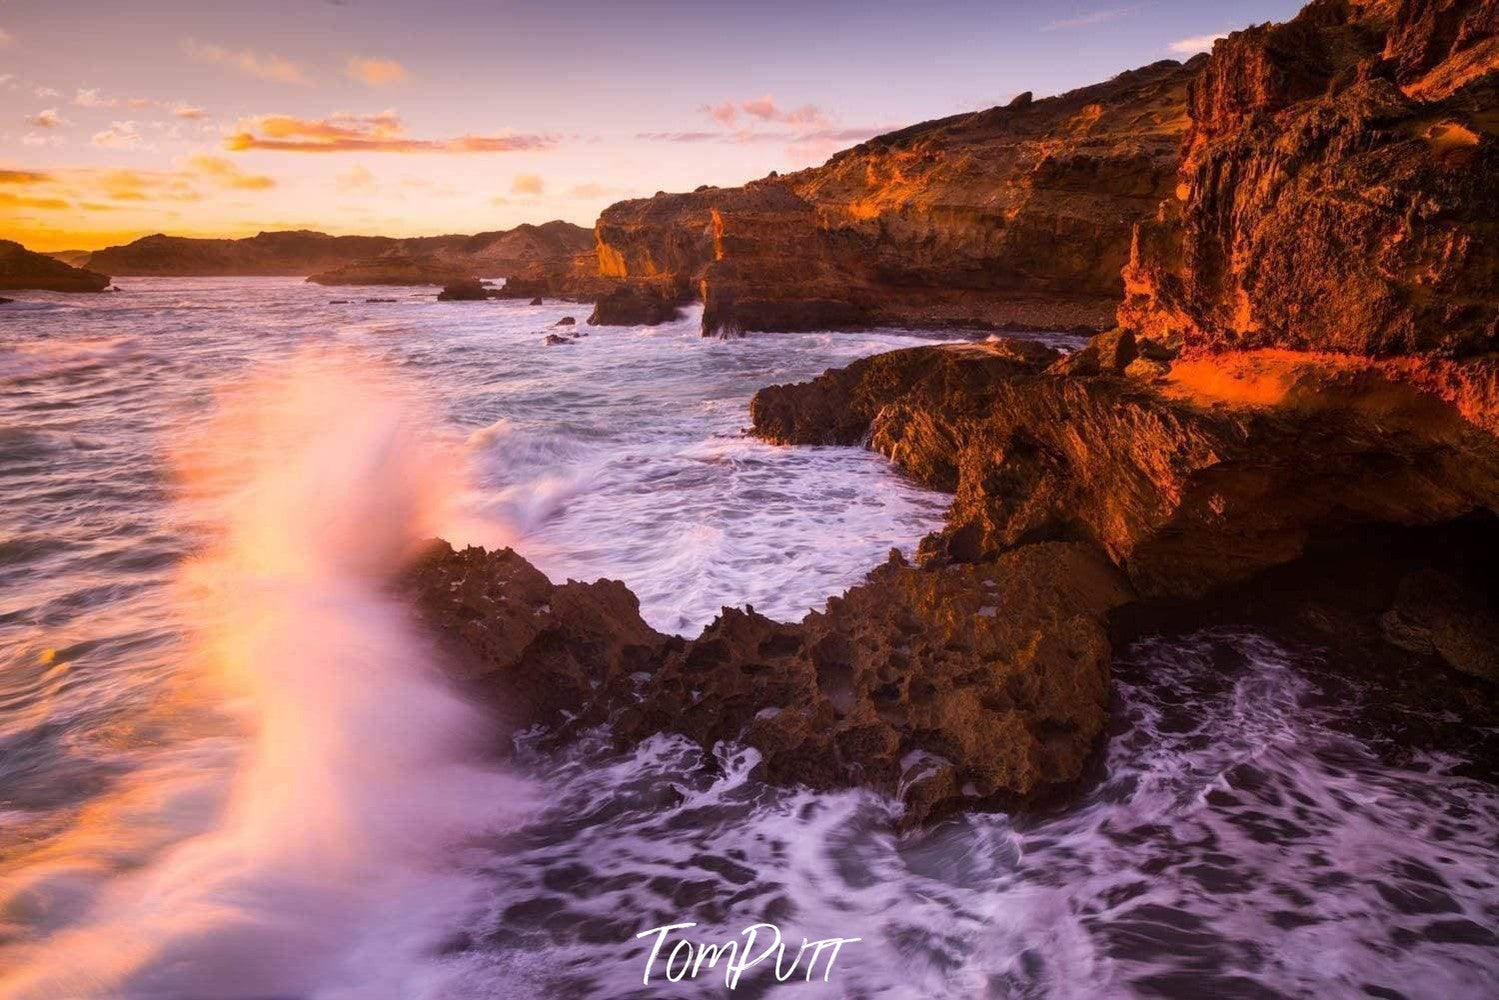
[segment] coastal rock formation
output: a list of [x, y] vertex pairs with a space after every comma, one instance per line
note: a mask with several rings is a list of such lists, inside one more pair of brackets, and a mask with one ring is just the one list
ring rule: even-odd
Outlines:
[[449, 279], [456, 274], [506, 275], [518, 272], [538, 261], [568, 260], [593, 248], [593, 233], [582, 227], [558, 221], [539, 226], [523, 225], [510, 230], [464, 235], [405, 238], [330, 235], [309, 231], [263, 232], [245, 239], [198, 239], [158, 234], [90, 254], [88, 266], [117, 275], [208, 276], [296, 276], [319, 275], [355, 264], [377, 267], [376, 259], [387, 256], [421, 260], [431, 267], [447, 269]]
[[66, 292], [101, 292], [110, 285], [112, 279], [108, 275], [73, 267], [48, 255], [29, 251], [14, 241], [0, 240], [0, 290], [42, 290]]
[[383, 257], [352, 263], [336, 269], [311, 275], [306, 280], [310, 283], [332, 286], [349, 285], [397, 285], [401, 286], [446, 285], [469, 276], [450, 267], [436, 263], [431, 259], [397, 255]]
[[1123, 570], [1144, 596], [1197, 596], [1298, 557], [1315, 536], [1351, 525], [1378, 523], [1413, 525], [1451, 520], [1479, 508], [1499, 507], [1499, 442], [1449, 403], [1389, 377], [1378, 365], [1339, 364], [1286, 353], [1246, 353], [1175, 364], [1160, 383], [1110, 376], [1082, 377], [1041, 369], [1042, 360], [1022, 362], [984, 344], [916, 348], [868, 358], [800, 385], [771, 387], [756, 394], [751, 411], [755, 434], [781, 443], [854, 444], [865, 439], [922, 483], [956, 493], [946, 530], [923, 544], [923, 555], [936, 561], [981, 562], [1041, 538], [1087, 541]]
[[560, 732], [610, 721], [619, 740], [632, 743], [660, 731], [679, 732], [709, 747], [721, 740], [740, 740], [762, 752], [761, 777], [822, 788], [863, 785], [901, 796], [910, 822], [959, 805], [1019, 797], [1077, 777], [1107, 718], [1109, 653], [1106, 614], [1130, 596], [1120, 574], [1084, 546], [1058, 543], [1030, 547], [985, 565], [919, 570], [894, 557], [856, 587], [796, 625], [779, 624], [751, 610], [727, 609], [694, 641], [660, 636], [642, 622], [634, 597], [617, 581], [553, 585], [514, 552], [436, 547], [412, 570], [411, 583], [425, 619], [452, 645], [463, 677], [512, 709], [512, 724], [560, 726]]
[[1191, 125], [1173, 197], [1138, 228], [1125, 278], [1128, 295], [1119, 322], [1142, 335], [1212, 351], [1271, 346], [1383, 356], [1419, 353], [1458, 357], [1499, 350], [1499, 128], [1493, 112], [1499, 102], [1499, 5], [1492, 0], [1316, 0], [1291, 21], [1238, 32], [1219, 42], [1191, 91]]
[[883, 135], [836, 155], [822, 166], [733, 188], [713, 188], [624, 202], [606, 208], [596, 228], [600, 271], [615, 278], [677, 278], [694, 286], [705, 303], [704, 333], [881, 325], [1105, 329], [1113, 325], [1134, 223], [1150, 216], [1174, 184], [1178, 144], [1187, 127], [1186, 89], [1198, 66], [1166, 61], [1067, 94], [934, 121]]
[[637, 280], [622, 282], [599, 298], [592, 313], [587, 320], [588, 325], [629, 326], [652, 326], [673, 321], [680, 316], [679, 304], [683, 292], [669, 279], [664, 281]]
[[482, 301], [496, 296], [495, 291], [484, 284], [478, 279], [468, 278], [446, 284], [437, 296], [438, 301]]

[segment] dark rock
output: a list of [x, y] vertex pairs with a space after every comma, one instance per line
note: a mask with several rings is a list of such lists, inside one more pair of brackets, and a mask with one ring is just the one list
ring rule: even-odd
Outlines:
[[109, 286], [111, 279], [108, 275], [73, 267], [48, 255], [28, 251], [20, 243], [0, 239], [0, 290], [42, 290], [64, 292], [101, 292]]
[[587, 322], [591, 325], [624, 326], [650, 326], [670, 322], [680, 317], [680, 290], [670, 283], [651, 281], [631, 281], [623, 283], [599, 299]]
[[1410, 573], [1401, 581], [1392, 608], [1380, 619], [1383, 632], [1388, 642], [1413, 652], [1438, 655], [1454, 668], [1472, 675], [1499, 682], [1499, 619], [1493, 593], [1486, 593], [1472, 582], [1465, 582], [1439, 570], [1424, 569]]
[[576, 319], [571, 316], [564, 316], [555, 323], [554, 326], [571, 326], [576, 324]]
[[543, 305], [544, 303], [543, 299], [539, 296], [531, 298], [529, 305], [536, 306]]
[[544, 344], [551, 346], [563, 344], [570, 344], [574, 342], [574, 338], [555, 334], [548, 334], [544, 339]]
[[406, 238], [359, 236], [335, 236], [303, 230], [260, 233], [244, 239], [199, 239], [158, 234], [88, 254], [88, 266], [118, 275], [208, 276], [213, 275], [321, 275], [344, 268], [380, 268], [382, 258], [409, 260], [447, 269], [441, 281], [421, 280], [418, 284], [444, 284], [456, 277], [474, 273], [511, 274], [533, 264], [569, 259], [593, 248], [593, 233], [588, 229], [556, 220], [539, 226], [526, 224], [507, 230], [465, 235]]
[[0, 297], [0, 304], [8, 304], [14, 301], [13, 299], [4, 297]]
[[909, 821], [968, 802], [1020, 796], [1075, 779], [1106, 721], [1108, 694], [1107, 612], [1129, 596], [1119, 574], [1082, 545], [1030, 546], [988, 565], [917, 569], [895, 559], [799, 625], [781, 625], [752, 612], [728, 609], [691, 643], [659, 636], [645, 626], [628, 591], [612, 581], [554, 587], [515, 553], [438, 548], [411, 575], [422, 612], [459, 651], [464, 676], [513, 710], [513, 724], [559, 723], [566, 712], [573, 728], [610, 720], [617, 738], [631, 743], [663, 730], [681, 733], [707, 745], [736, 738], [762, 751], [764, 778], [825, 788], [864, 785], [905, 797]]
[[474, 301], [485, 300], [491, 297], [490, 292], [478, 279], [467, 279], [446, 285], [437, 296], [438, 301]]

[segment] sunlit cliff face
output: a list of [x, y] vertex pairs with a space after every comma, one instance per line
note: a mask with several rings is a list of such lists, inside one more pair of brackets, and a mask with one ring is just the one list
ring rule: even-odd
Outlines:
[[513, 4], [279, 3], [240, 9], [162, 0], [132, 6], [131, 16], [89, 0], [69, 6], [11, 2], [0, 9], [0, 234], [39, 250], [96, 249], [152, 233], [236, 237], [286, 227], [399, 236], [489, 230], [560, 218], [587, 226], [613, 201], [708, 183], [727, 185], [806, 166], [885, 130], [1003, 103], [1018, 92], [1055, 93], [1163, 58], [1185, 58], [1230, 28], [1292, 14], [1295, 0], [1265, 0], [1227, 13], [1187, 0], [1075, 10], [1022, 2], [879, 7], [830, 2], [812, 9], [783, 0], [752, 4]]

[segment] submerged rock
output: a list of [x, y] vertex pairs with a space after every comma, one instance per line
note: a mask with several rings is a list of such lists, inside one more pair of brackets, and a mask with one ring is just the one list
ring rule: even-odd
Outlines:
[[575, 317], [569, 316], [564, 316], [555, 323], [554, 326], [572, 326], [576, 324], [576, 320]]

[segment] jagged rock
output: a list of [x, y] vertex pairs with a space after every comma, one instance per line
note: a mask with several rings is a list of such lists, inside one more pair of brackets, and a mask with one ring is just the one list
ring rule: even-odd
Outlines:
[[680, 291], [670, 282], [632, 281], [623, 283], [599, 299], [587, 321], [589, 325], [626, 326], [651, 326], [673, 321], [680, 317]]
[[14, 301], [13, 299], [4, 297], [0, 297], [0, 304], [8, 304]]
[[924, 558], [973, 563], [1037, 539], [1080, 539], [1096, 544], [1145, 595], [1198, 595], [1299, 556], [1309, 540], [1336, 527], [1369, 523], [1430, 524], [1499, 503], [1499, 443], [1450, 404], [1392, 378], [1376, 365], [1338, 364], [1270, 352], [1177, 364], [1158, 386], [1122, 378], [1066, 376], [985, 357], [971, 347], [920, 347], [869, 358], [801, 385], [769, 387], [756, 395], [750, 408], [755, 434], [782, 443], [856, 443], [864, 439], [926, 485], [956, 492], [946, 531], [923, 544]]
[[574, 338], [556, 334], [548, 334], [543, 341], [545, 345], [550, 346], [565, 344], [570, 344], [574, 342]]
[[543, 305], [544, 303], [543, 299], [539, 296], [531, 298], [529, 305], [536, 306]]
[[515, 728], [556, 723], [563, 714], [588, 710], [598, 713], [613, 698], [628, 700], [636, 689], [632, 674], [654, 668], [667, 649], [681, 642], [656, 633], [640, 617], [638, 600], [620, 581], [574, 582], [555, 585], [513, 550], [487, 551], [472, 547], [456, 551], [444, 542], [435, 542], [408, 572], [406, 584], [418, 597], [417, 608], [446, 646], [460, 678], [480, 689], [491, 691]]
[[880, 136], [837, 154], [822, 166], [733, 188], [711, 188], [614, 204], [603, 212], [596, 228], [600, 271], [613, 278], [684, 278], [704, 301], [703, 333], [883, 326], [1106, 330], [1114, 326], [1133, 222], [1149, 217], [1173, 185], [1179, 140], [1186, 128], [1187, 85], [1197, 68], [1166, 61], [1061, 96], [927, 122]]
[[555, 323], [554, 326], [572, 326], [576, 324], [576, 320], [575, 317], [569, 316], [564, 316]]
[[0, 239], [0, 290], [42, 290], [64, 292], [101, 292], [109, 286], [111, 278], [105, 274], [73, 267], [48, 255], [28, 251], [20, 243]]
[[1393, 606], [1380, 620], [1387, 641], [1410, 651], [1438, 655], [1456, 670], [1499, 683], [1499, 619], [1493, 593], [1486, 594], [1449, 574], [1432, 568], [1409, 573], [1400, 583]]
[[444, 287], [437, 297], [438, 301], [472, 301], [485, 300], [491, 297], [491, 291], [477, 279], [468, 279], [451, 283]]
[[1499, 100], [1499, 6], [1492, 0], [1415, 0], [1400, 3], [1317, 0], [1290, 22], [1247, 29], [1218, 42], [1191, 94], [1191, 124], [1174, 196], [1138, 227], [1125, 277], [1127, 295], [1119, 323], [1161, 341], [1217, 351], [1270, 346], [1382, 356], [1418, 353], [1462, 357], [1499, 349], [1499, 140], [1492, 113]]
[[[662, 731], [682, 733], [707, 747], [721, 740], [740, 740], [761, 751], [763, 778], [824, 788], [863, 785], [905, 797], [909, 821], [964, 804], [1020, 796], [1077, 778], [1107, 719], [1109, 650], [1105, 616], [1130, 596], [1121, 576], [1085, 546], [1050, 543], [1011, 553], [989, 565], [918, 569], [895, 557], [856, 587], [798, 625], [779, 624], [749, 610], [727, 609], [694, 641], [660, 637], [641, 622], [634, 599], [618, 582], [552, 584], [514, 552], [436, 547], [410, 575], [419, 608], [459, 654], [462, 676], [514, 707], [513, 723], [585, 726], [610, 720], [617, 738], [630, 743]], [[922, 772], [933, 766], [947, 777], [938, 783]]]
[[1138, 351], [1134, 335], [1130, 331], [1117, 329], [1094, 336], [1085, 347], [1058, 360], [1051, 369], [1055, 374], [1076, 375], [1121, 374], [1137, 359]]

